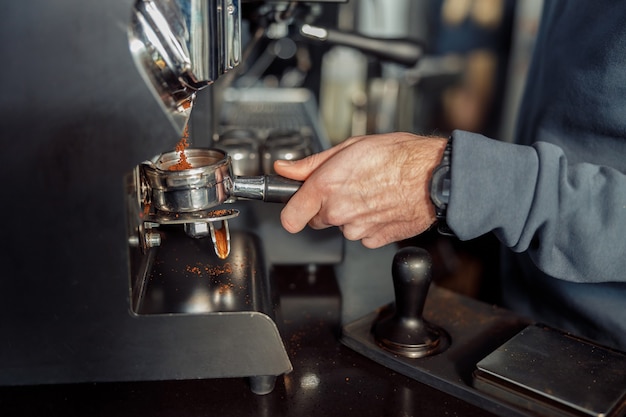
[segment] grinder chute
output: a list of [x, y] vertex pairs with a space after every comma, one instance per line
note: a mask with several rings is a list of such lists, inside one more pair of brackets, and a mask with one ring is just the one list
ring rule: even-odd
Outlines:
[[195, 97], [197, 91], [211, 84], [221, 75], [238, 65], [241, 58], [241, 21], [239, 0], [138, 0], [133, 9], [131, 24], [129, 30], [129, 46], [136, 65], [153, 94], [177, 129], [182, 132], [189, 118]]

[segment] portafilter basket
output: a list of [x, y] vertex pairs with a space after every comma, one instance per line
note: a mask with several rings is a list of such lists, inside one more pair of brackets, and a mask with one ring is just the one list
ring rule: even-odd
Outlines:
[[207, 210], [223, 203], [240, 199], [250, 199], [271, 202], [286, 203], [300, 187], [303, 182], [291, 180], [277, 175], [251, 176], [233, 176], [231, 157], [227, 153], [217, 149], [189, 148], [184, 151], [191, 168], [185, 169], [174, 169], [180, 161], [180, 152], [174, 151], [161, 154], [141, 165], [151, 191], [151, 202], [156, 209], [172, 213], [186, 213]]

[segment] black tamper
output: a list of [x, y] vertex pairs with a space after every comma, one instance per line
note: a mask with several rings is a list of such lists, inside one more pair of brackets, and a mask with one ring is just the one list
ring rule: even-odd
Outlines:
[[432, 261], [428, 252], [422, 248], [412, 247], [407, 247], [399, 250], [394, 257], [392, 267], [392, 273], [395, 296], [395, 302], [388, 311], [383, 311], [374, 323], [372, 329], [375, 340], [383, 348], [395, 354], [410, 358], [418, 358], [435, 354], [445, 350], [449, 344], [449, 335], [442, 329], [424, 320], [423, 311], [429, 287], [432, 280]]

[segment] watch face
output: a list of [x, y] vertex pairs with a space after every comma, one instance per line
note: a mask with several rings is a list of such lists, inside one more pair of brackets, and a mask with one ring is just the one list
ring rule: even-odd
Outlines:
[[445, 211], [446, 208], [449, 201], [451, 182], [450, 170], [450, 165], [440, 165], [434, 170], [431, 182], [431, 188], [430, 192], [432, 201], [436, 208]]

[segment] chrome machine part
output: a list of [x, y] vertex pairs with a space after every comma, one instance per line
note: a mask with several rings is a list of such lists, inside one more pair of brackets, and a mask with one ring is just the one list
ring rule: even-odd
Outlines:
[[[184, 222], [184, 230], [187, 235], [194, 238], [203, 238], [210, 235], [216, 255], [221, 259], [227, 258], [230, 253], [230, 243], [231, 241], [228, 220], [239, 215], [239, 211], [234, 209], [224, 209], [220, 210], [214, 210], [207, 212], [204, 221]], [[177, 218], [169, 223], [174, 223], [178, 221]], [[219, 222], [219, 227], [214, 226]]]
[[254, 200], [261, 200], [266, 202], [287, 203], [290, 198], [301, 186], [302, 182], [293, 180], [276, 175], [265, 175], [263, 176], [237, 177], [233, 182], [232, 195], [237, 198], [242, 198]]
[[417, 42], [405, 39], [383, 39], [352, 33], [306, 24], [300, 25], [300, 32], [305, 38], [320, 42], [336, 45], [341, 45], [351, 47], [359, 50], [365, 53], [373, 55], [380, 59], [408, 66], [413, 66], [420, 60], [423, 55], [424, 47]]
[[135, 3], [129, 33], [129, 46], [137, 67], [165, 112], [177, 128], [182, 131], [188, 120], [197, 91], [214, 82], [218, 77], [239, 64], [241, 58], [240, 7], [239, 0], [139, 0]]
[[185, 153], [192, 168], [180, 170], [171, 170], [179, 160], [179, 152], [168, 152], [155, 157], [152, 161], [144, 162], [141, 167], [146, 180], [152, 205], [159, 211], [170, 213], [189, 213], [207, 210], [223, 203], [231, 202], [239, 198], [285, 203], [301, 187], [301, 182], [292, 180], [275, 175], [238, 177], [232, 173], [231, 158], [227, 153], [217, 149], [187, 149]]
[[[2, 51], [13, 59], [6, 60], [0, 80], [1, 91], [19, 92], [0, 96], [0, 109], [11, 116], [0, 123], [0, 143], [10, 157], [0, 167], [4, 178], [19, 172], [29, 186], [12, 182], [6, 185], [15, 202], [2, 213], [17, 220], [4, 224], [0, 254], [3, 264], [0, 297], [0, 328], [7, 343], [0, 343], [0, 386], [31, 386], [129, 381], [200, 380], [211, 378], [246, 378], [266, 380], [293, 369], [275, 322], [275, 303], [269, 298], [275, 293], [262, 252], [261, 242], [250, 233], [231, 233], [231, 254], [226, 262], [214, 255], [210, 239], [190, 239], [180, 227], [144, 221], [144, 208], [137, 203], [149, 193], [135, 182], [134, 167], [147, 158], [169, 148], [182, 136], [180, 130], [163, 111], [171, 90], [160, 83], [158, 92], [150, 80], [137, 69], [138, 50], [131, 53], [128, 43], [138, 40], [138, 0], [83, 1], [71, 0], [58, 3], [41, 0], [3, 3], [0, 18]], [[199, 262], [208, 266], [235, 266], [241, 271], [239, 283], [249, 283], [242, 294], [240, 284], [225, 296], [222, 288], [234, 275], [203, 270], [199, 279], [191, 279], [187, 268]], [[201, 293], [208, 283], [213, 285], [207, 301], [238, 299], [235, 304], [215, 303], [197, 314], [196, 290]], [[180, 309], [167, 309], [162, 297], [178, 297]], [[152, 283], [163, 278], [167, 287], [163, 291]], [[39, 236], [52, 245], [40, 245], [32, 237]], [[149, 44], [138, 58], [148, 58]], [[211, 8], [223, 2], [204, 0]], [[176, 107], [169, 107], [166, 114], [178, 114]], [[39, 223], [28, 220], [36, 216], [43, 218]], [[97, 220], [97, 228], [85, 227]], [[189, 292], [178, 290], [187, 283]], [[246, 334], [246, 343], [241, 343], [241, 334]]]
[[147, 185], [150, 190], [151, 201], [155, 208], [163, 212], [176, 213], [184, 213], [200, 211], [209, 209], [227, 201], [229, 197], [231, 187], [229, 183], [233, 177], [230, 158], [227, 154], [218, 150], [206, 149], [187, 149], [185, 153], [188, 161], [193, 168], [178, 170], [171, 169], [179, 162], [179, 152], [170, 152], [164, 153], [140, 165], [147, 181]]
[[218, 138], [219, 140], [215, 145], [220, 149], [228, 153], [231, 157], [233, 173], [238, 176], [245, 175], [258, 175], [260, 171], [260, 166], [259, 143], [258, 132], [252, 129], [234, 129], [224, 133]]
[[[216, 255], [224, 260], [230, 252], [230, 234], [227, 220], [238, 215], [240, 211], [233, 209], [209, 210], [223, 203], [232, 202], [238, 198], [284, 203], [299, 189], [301, 182], [287, 179], [276, 175], [237, 177], [232, 172], [231, 158], [227, 153], [217, 149], [186, 149], [185, 154], [191, 168], [178, 169], [181, 154], [177, 151], [162, 154], [140, 165], [135, 176], [135, 189], [144, 191], [138, 193], [138, 207], [134, 210], [142, 216], [138, 220], [139, 226], [130, 229], [137, 231], [144, 250], [148, 249], [148, 224], [183, 224], [188, 236], [196, 238], [211, 237]], [[133, 235], [131, 244], [138, 240]]]
[[269, 134], [263, 145], [262, 150], [261, 163], [264, 174], [275, 174], [273, 165], [276, 160], [297, 160], [302, 159], [308, 156], [312, 153], [310, 139], [310, 133], [303, 129], [297, 130], [292, 129], [275, 131]]

